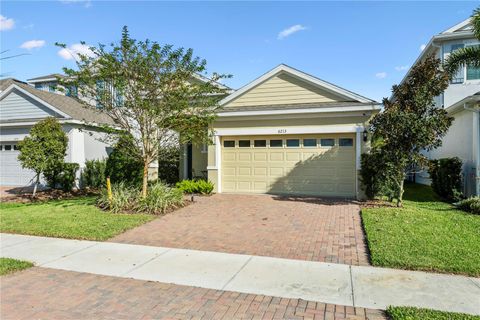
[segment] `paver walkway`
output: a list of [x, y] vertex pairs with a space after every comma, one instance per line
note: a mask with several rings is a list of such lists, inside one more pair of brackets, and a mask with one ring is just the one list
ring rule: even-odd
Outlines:
[[359, 206], [353, 202], [296, 197], [285, 197], [261, 195], [216, 194], [210, 197], [196, 197], [197, 202], [175, 212], [128, 231], [110, 240], [114, 242], [223, 252], [315, 261], [339, 263], [354, 265], [368, 265], [367, 247], [362, 229]]
[[295, 299], [290, 299], [184, 286], [162, 283], [43, 268], [35, 267], [25, 271], [2, 277], [0, 285], [2, 296], [0, 307], [0, 318], [5, 319], [76, 319], [129, 319], [222, 319], [226, 320], [239, 319], [295, 319], [338, 320], [342, 319], [359, 320], [386, 320], [383, 311], [349, 307]]
[[389, 269], [274, 258], [213, 252], [88, 241], [70, 240], [6, 234], [0, 234], [1, 248], [1, 256], [27, 260], [31, 261], [42, 267], [120, 277], [154, 281], [212, 289], [292, 299], [299, 299], [348, 306], [377, 309], [383, 309], [389, 305], [408, 305], [443, 310], [480, 314], [480, 279], [466, 277]]

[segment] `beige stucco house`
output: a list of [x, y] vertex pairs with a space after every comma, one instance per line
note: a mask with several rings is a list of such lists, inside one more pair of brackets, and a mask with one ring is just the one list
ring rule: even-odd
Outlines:
[[360, 156], [367, 148], [365, 126], [371, 117], [380, 110], [380, 104], [372, 100], [290, 67], [282, 64], [229, 95], [220, 102], [221, 110], [213, 125], [214, 137], [211, 145], [190, 145], [184, 146], [180, 168], [181, 179], [200, 177], [206, 177], [215, 184], [215, 191], [219, 193], [260, 193], [305, 195], [356, 198], [361, 197], [359, 182]]

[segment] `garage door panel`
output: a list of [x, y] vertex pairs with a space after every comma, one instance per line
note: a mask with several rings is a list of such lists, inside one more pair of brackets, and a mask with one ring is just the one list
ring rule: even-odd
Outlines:
[[[347, 137], [354, 138], [354, 135], [340, 135], [276, 136], [272, 137], [260, 136], [236, 137], [228, 137], [228, 140], [236, 140], [236, 147], [222, 149], [222, 190], [226, 192], [242, 192], [315, 195], [323, 196], [344, 196], [353, 197], [355, 193], [355, 181], [356, 177], [355, 164], [355, 147], [338, 147], [338, 137]], [[334, 138], [336, 143], [335, 147], [286, 147], [286, 139], [298, 139], [302, 142], [304, 138], [313, 138], [317, 139], [328, 138]], [[267, 140], [267, 147], [255, 147], [253, 144], [249, 147], [242, 148], [238, 147], [238, 140]], [[269, 147], [268, 139], [283, 139], [283, 147]], [[224, 156], [228, 154], [228, 158]]]
[[270, 161], [284, 161], [284, 151], [278, 152], [274, 151], [276, 152], [270, 152], [269, 157]]
[[32, 170], [24, 169], [18, 160], [19, 150], [5, 150], [3, 146], [8, 145], [12, 148], [15, 143], [10, 143], [6, 142], [2, 144], [2, 149], [0, 152], [0, 185], [5, 186], [24, 186], [31, 185], [35, 174]]

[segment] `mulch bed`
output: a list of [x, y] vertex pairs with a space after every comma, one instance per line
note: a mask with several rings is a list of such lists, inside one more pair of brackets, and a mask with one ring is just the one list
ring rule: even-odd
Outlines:
[[35, 198], [32, 195], [32, 193], [23, 193], [10, 195], [2, 198], [0, 202], [21, 203], [42, 202], [51, 200], [55, 200], [68, 199], [77, 197], [82, 196], [87, 196], [98, 195], [98, 191], [81, 189], [79, 190], [73, 190], [69, 192], [66, 192], [62, 190], [54, 189], [49, 189], [45, 190], [37, 191]]

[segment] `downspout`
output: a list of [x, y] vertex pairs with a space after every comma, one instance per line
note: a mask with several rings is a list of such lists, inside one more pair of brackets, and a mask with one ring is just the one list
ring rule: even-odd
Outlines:
[[472, 112], [476, 115], [476, 119], [473, 120], [477, 122], [476, 123], [476, 136], [473, 137], [473, 148], [475, 152], [474, 157], [475, 157], [474, 161], [475, 165], [475, 195], [478, 196], [480, 195], [480, 110], [477, 108], [468, 106], [467, 101], [464, 104], [464, 109]]

